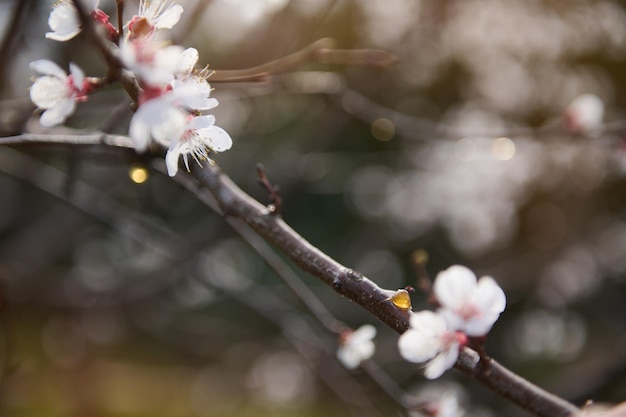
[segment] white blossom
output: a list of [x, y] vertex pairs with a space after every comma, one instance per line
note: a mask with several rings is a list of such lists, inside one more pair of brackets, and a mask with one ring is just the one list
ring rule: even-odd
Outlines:
[[162, 42], [149, 38], [140, 38], [132, 40], [126, 40], [120, 43], [120, 57], [127, 69], [134, 73], [137, 78], [145, 85], [156, 87], [164, 87], [174, 79], [176, 74], [180, 72], [181, 68], [181, 60], [185, 51], [181, 46], [175, 45], [164, 46]]
[[[82, 27], [77, 11], [72, 1], [73, 0], [60, 0], [53, 5], [53, 9], [49, 17], [48, 22], [51, 32], [46, 33], [46, 38], [59, 41], [66, 41], [73, 38], [81, 31]], [[100, 0], [91, 0], [90, 3], [85, 6], [89, 11], [93, 11], [97, 9]]]
[[487, 334], [505, 307], [506, 298], [504, 293], [492, 277], [484, 276], [477, 281], [475, 274], [469, 269], [463, 266], [455, 265], [438, 274], [434, 283], [434, 294], [440, 305], [439, 313], [443, 316], [452, 330], [462, 331], [469, 336], [481, 336]]
[[400, 336], [398, 345], [401, 356], [407, 361], [426, 364], [424, 374], [429, 379], [436, 379], [455, 364], [459, 354], [459, 350], [466, 340], [465, 335], [449, 328], [445, 319], [437, 313], [425, 310], [412, 314], [410, 318], [410, 329]]
[[171, 29], [179, 21], [183, 11], [183, 7], [170, 0], [141, 0], [139, 5], [138, 16], [145, 17], [150, 24], [157, 29]]
[[603, 119], [604, 111], [604, 104], [601, 98], [593, 94], [584, 94], [575, 98], [567, 107], [564, 114], [565, 118], [565, 122], [568, 128], [575, 133], [589, 133], [600, 127]]
[[82, 70], [77, 66], [70, 62], [70, 69], [71, 75], [69, 75], [52, 61], [42, 59], [34, 61], [30, 63], [30, 68], [44, 75], [36, 79], [30, 90], [30, 97], [33, 103], [40, 109], [44, 110], [40, 119], [40, 123], [42, 127], [51, 127], [62, 123], [74, 112], [76, 101], [81, 101], [86, 100], [86, 94], [88, 87]]
[[186, 109], [201, 110], [208, 110], [218, 105], [217, 100], [208, 97], [210, 93], [209, 87], [189, 86], [182, 87], [168, 91], [158, 97], [148, 100], [141, 104], [131, 120], [129, 130], [129, 134], [134, 143], [136, 149], [140, 152], [145, 151], [152, 138], [164, 146], [169, 146], [173, 140], [182, 136], [187, 128], [189, 114]]
[[188, 123], [184, 132], [180, 137], [172, 140], [166, 155], [166, 164], [169, 176], [174, 176], [178, 170], [178, 158], [182, 154], [186, 168], [189, 172], [188, 155], [191, 155], [198, 164], [204, 160], [212, 162], [209, 156], [209, 151], [218, 152], [222, 152], [231, 148], [232, 144], [232, 140], [225, 130], [215, 125], [215, 117], [211, 115], [193, 117]]
[[371, 358], [375, 351], [375, 346], [373, 340], [376, 334], [376, 328], [371, 325], [364, 325], [355, 331], [349, 332], [342, 340], [337, 352], [337, 358], [347, 369], [356, 369], [361, 363], [361, 362]]

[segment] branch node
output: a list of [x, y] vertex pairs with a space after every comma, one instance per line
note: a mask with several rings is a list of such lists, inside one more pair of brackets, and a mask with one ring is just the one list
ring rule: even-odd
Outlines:
[[359, 272], [353, 270], [349, 268], [348, 267], [345, 271], [345, 275], [347, 278], [352, 280], [356, 282], [359, 282], [363, 280], [363, 275]]
[[265, 169], [263, 165], [259, 163], [256, 168], [257, 169], [258, 183], [268, 192], [271, 202], [272, 203], [266, 206], [267, 214], [277, 215], [281, 215], [282, 211], [283, 203], [282, 197], [280, 194], [280, 189], [278, 185], [273, 185], [269, 180], [266, 174]]

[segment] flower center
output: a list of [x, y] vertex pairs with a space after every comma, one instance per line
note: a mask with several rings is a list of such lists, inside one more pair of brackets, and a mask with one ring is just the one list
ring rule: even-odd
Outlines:
[[465, 303], [455, 310], [455, 313], [461, 317], [466, 320], [468, 320], [475, 317], [479, 317], [481, 314], [481, 312], [474, 304], [470, 303]]

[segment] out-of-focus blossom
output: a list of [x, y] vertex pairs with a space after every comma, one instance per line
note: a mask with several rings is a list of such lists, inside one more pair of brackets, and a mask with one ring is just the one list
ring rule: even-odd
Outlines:
[[355, 369], [364, 361], [372, 357], [375, 351], [375, 346], [373, 340], [376, 334], [376, 328], [371, 325], [364, 325], [355, 331], [351, 331], [346, 334], [342, 335], [342, 340], [337, 352], [337, 356], [340, 362], [348, 369]]
[[435, 382], [428, 384], [422, 385], [414, 395], [411, 401], [418, 405], [413, 409], [409, 410], [409, 417], [461, 417], [473, 415], [467, 412], [466, 408], [468, 400], [467, 392], [459, 385], [450, 381], [444, 382]]
[[493, 278], [486, 276], [477, 281], [475, 274], [469, 269], [463, 266], [455, 265], [438, 274], [434, 283], [434, 294], [441, 307], [438, 311], [452, 329], [465, 332], [469, 336], [481, 336], [487, 334], [506, 306], [506, 298], [504, 292], [497, 284]]
[[120, 45], [120, 56], [124, 64], [129, 70], [135, 74], [138, 79], [144, 86], [157, 87], [164, 87], [174, 79], [175, 75], [180, 72], [182, 59], [184, 51], [183, 47], [176, 45], [163, 46], [163, 43], [153, 39], [142, 38], [140, 39], [123, 41]]
[[459, 349], [466, 344], [467, 339], [464, 333], [453, 331], [442, 316], [430, 311], [420, 311], [411, 315], [410, 322], [410, 329], [401, 335], [398, 342], [400, 354], [407, 361], [418, 363], [426, 363], [424, 374], [428, 379], [436, 379], [455, 364], [459, 354]]
[[[66, 41], [71, 39], [77, 35], [82, 29], [82, 25], [75, 6], [71, 0], [61, 0], [53, 5], [53, 9], [49, 17], [48, 22], [51, 32], [46, 33], [46, 38], [58, 41]], [[117, 34], [116, 30], [109, 22], [109, 16], [101, 10], [98, 10], [99, 0], [82, 1], [87, 10], [96, 21], [105, 25], [109, 31], [110, 35]]]
[[83, 71], [73, 63], [70, 63], [70, 70], [71, 74], [69, 75], [52, 61], [42, 59], [34, 61], [30, 63], [30, 68], [44, 75], [36, 79], [30, 90], [30, 97], [33, 103], [40, 109], [44, 110], [40, 119], [40, 123], [42, 127], [51, 127], [62, 123], [74, 112], [76, 101], [86, 101], [89, 88], [89, 83], [85, 78]]
[[129, 35], [131, 39], [137, 39], [143, 37], [152, 35], [157, 30], [166, 29], [170, 29], [179, 21], [183, 11], [183, 7], [170, 0], [141, 0], [139, 7], [138, 14], [132, 17], [128, 24]]
[[566, 108], [564, 114], [564, 122], [569, 131], [576, 133], [589, 133], [599, 128], [602, 122], [604, 113], [604, 104], [601, 98], [593, 94], [583, 94], [574, 99]]
[[212, 115], [194, 117], [189, 121], [183, 134], [178, 138], [173, 138], [170, 144], [166, 157], [166, 164], [169, 176], [174, 176], [178, 170], [178, 158], [182, 154], [186, 168], [189, 170], [188, 155], [192, 156], [200, 165], [200, 161], [207, 160], [212, 163], [209, 157], [209, 152], [222, 152], [231, 148], [232, 144], [232, 140], [227, 132], [223, 129], [215, 125], [215, 117]]

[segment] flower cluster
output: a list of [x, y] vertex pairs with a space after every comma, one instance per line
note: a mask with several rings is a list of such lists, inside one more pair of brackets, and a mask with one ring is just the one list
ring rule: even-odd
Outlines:
[[[134, 75], [141, 89], [138, 99], [138, 108], [130, 123], [129, 133], [137, 151], [144, 152], [153, 142], [167, 147], [166, 162], [169, 176], [177, 174], [179, 158], [182, 154], [185, 165], [189, 171], [189, 154], [198, 163], [209, 158], [210, 151], [221, 152], [231, 148], [232, 140], [226, 131], [215, 125], [215, 116], [205, 113], [218, 105], [218, 101], [210, 96], [211, 88], [207, 80], [210, 73], [207, 68], [199, 70], [195, 68], [199, 58], [197, 49], [166, 44], [158, 33], [171, 28], [180, 20], [183, 8], [171, 0], [141, 0], [137, 14], [131, 18], [124, 27], [125, 34], [120, 34], [109, 21], [109, 16], [98, 8], [99, 0], [81, 0], [95, 24], [103, 27], [124, 67]], [[40, 123], [45, 128], [61, 124], [74, 112], [77, 102], [88, 100], [87, 95], [98, 87], [99, 80], [85, 77], [83, 71], [76, 64], [70, 63], [70, 76], [50, 60], [38, 60], [31, 63], [31, 69], [44, 75], [35, 80], [30, 92], [31, 99], [42, 113]], [[82, 26], [76, 7], [71, 0], [61, 0], [54, 5], [48, 21], [51, 31], [46, 34], [47, 38], [58, 41], [67, 41], [80, 33]]]
[[421, 311], [410, 315], [410, 328], [399, 338], [398, 347], [404, 359], [417, 363], [426, 363], [424, 375], [430, 379], [436, 379], [456, 363], [460, 349], [468, 343], [468, 337], [479, 337], [487, 334], [506, 306], [506, 298], [504, 293], [492, 277], [483, 277], [478, 280], [473, 272], [466, 267], [455, 265], [438, 274], [434, 283], [434, 295], [440, 307], [437, 312]]

